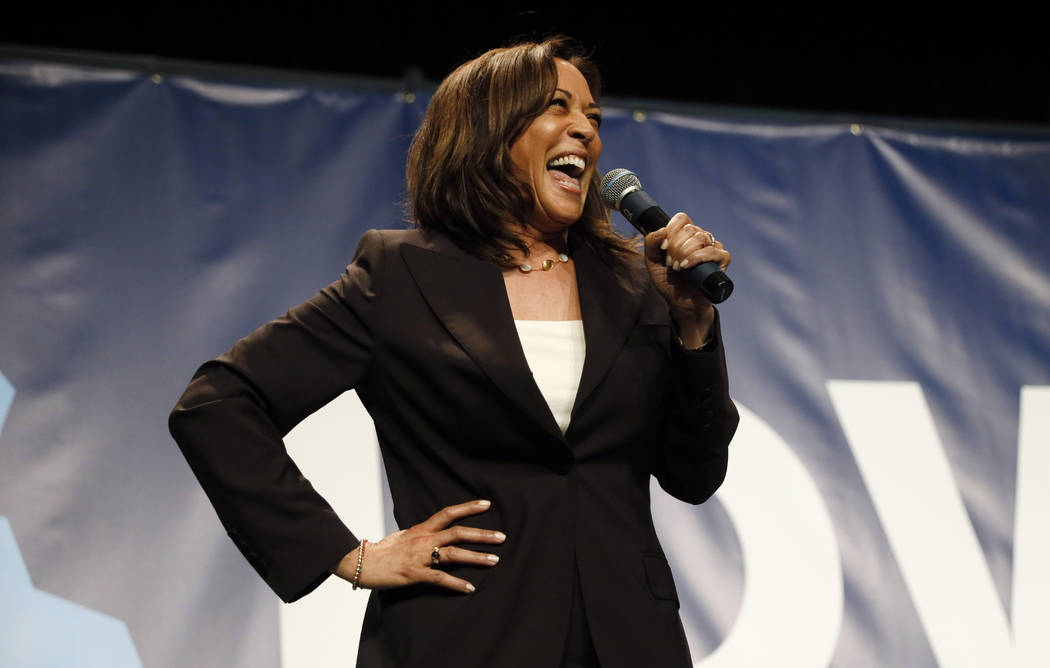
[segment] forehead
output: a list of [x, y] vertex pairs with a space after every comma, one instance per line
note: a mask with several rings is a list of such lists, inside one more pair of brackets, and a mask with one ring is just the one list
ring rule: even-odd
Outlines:
[[592, 102], [593, 98], [586, 80], [582, 73], [573, 65], [567, 61], [562, 59], [556, 59], [555, 62], [557, 67], [558, 77], [558, 82], [557, 87], [570, 92], [575, 96], [583, 95], [585, 102]]

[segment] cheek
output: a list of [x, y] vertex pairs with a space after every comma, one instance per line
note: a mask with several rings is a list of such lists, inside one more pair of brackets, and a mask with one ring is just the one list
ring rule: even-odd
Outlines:
[[538, 160], [542, 160], [543, 151], [542, 140], [545, 129], [541, 118], [533, 121], [511, 145], [509, 152], [512, 162], [519, 175], [525, 178], [529, 178]]
[[527, 169], [520, 140], [512, 145], [509, 151], [509, 155], [511, 162], [511, 168], [516, 176], [520, 178], [527, 178]]

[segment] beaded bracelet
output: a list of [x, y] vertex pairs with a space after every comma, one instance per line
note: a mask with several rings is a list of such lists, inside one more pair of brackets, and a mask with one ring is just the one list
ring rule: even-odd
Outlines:
[[355, 573], [352, 581], [351, 582], [353, 590], [357, 590], [360, 587], [359, 582], [359, 578], [361, 573], [363, 562], [363, 558], [367, 542], [367, 539], [363, 539], [360, 544]]

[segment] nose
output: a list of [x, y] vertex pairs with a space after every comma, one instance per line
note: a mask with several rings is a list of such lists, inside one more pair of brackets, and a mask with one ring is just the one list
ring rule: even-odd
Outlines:
[[581, 113], [575, 115], [573, 122], [569, 129], [570, 136], [582, 142], [586, 145], [593, 141], [599, 134], [589, 118]]

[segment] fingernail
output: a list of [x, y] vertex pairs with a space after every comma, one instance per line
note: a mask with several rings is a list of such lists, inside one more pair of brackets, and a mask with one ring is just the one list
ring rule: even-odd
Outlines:
[[660, 246], [661, 250], [666, 250], [669, 246], [669, 241], [666, 237]]
[[673, 262], [672, 258], [668, 255], [666, 258], [666, 264], [668, 267], [672, 266]]
[[491, 506], [491, 501], [487, 500], [478, 500], [477, 505], [481, 507], [487, 508]]
[[494, 554], [489, 554], [485, 556], [490, 562], [494, 563], [494, 564], [499, 562], [499, 556]]
[[679, 266], [682, 270], [683, 269], [687, 268], [689, 265], [689, 261], [687, 260], [682, 260]]
[[505, 541], [506, 537], [505, 533], [499, 532], [495, 532], [494, 536], [499, 542]]
[[673, 270], [677, 271], [679, 270], [681, 265], [680, 265], [679, 261], [674, 261], [672, 268]]
[[466, 590], [469, 592], [474, 592], [476, 589], [474, 585], [469, 583], [466, 586]]

